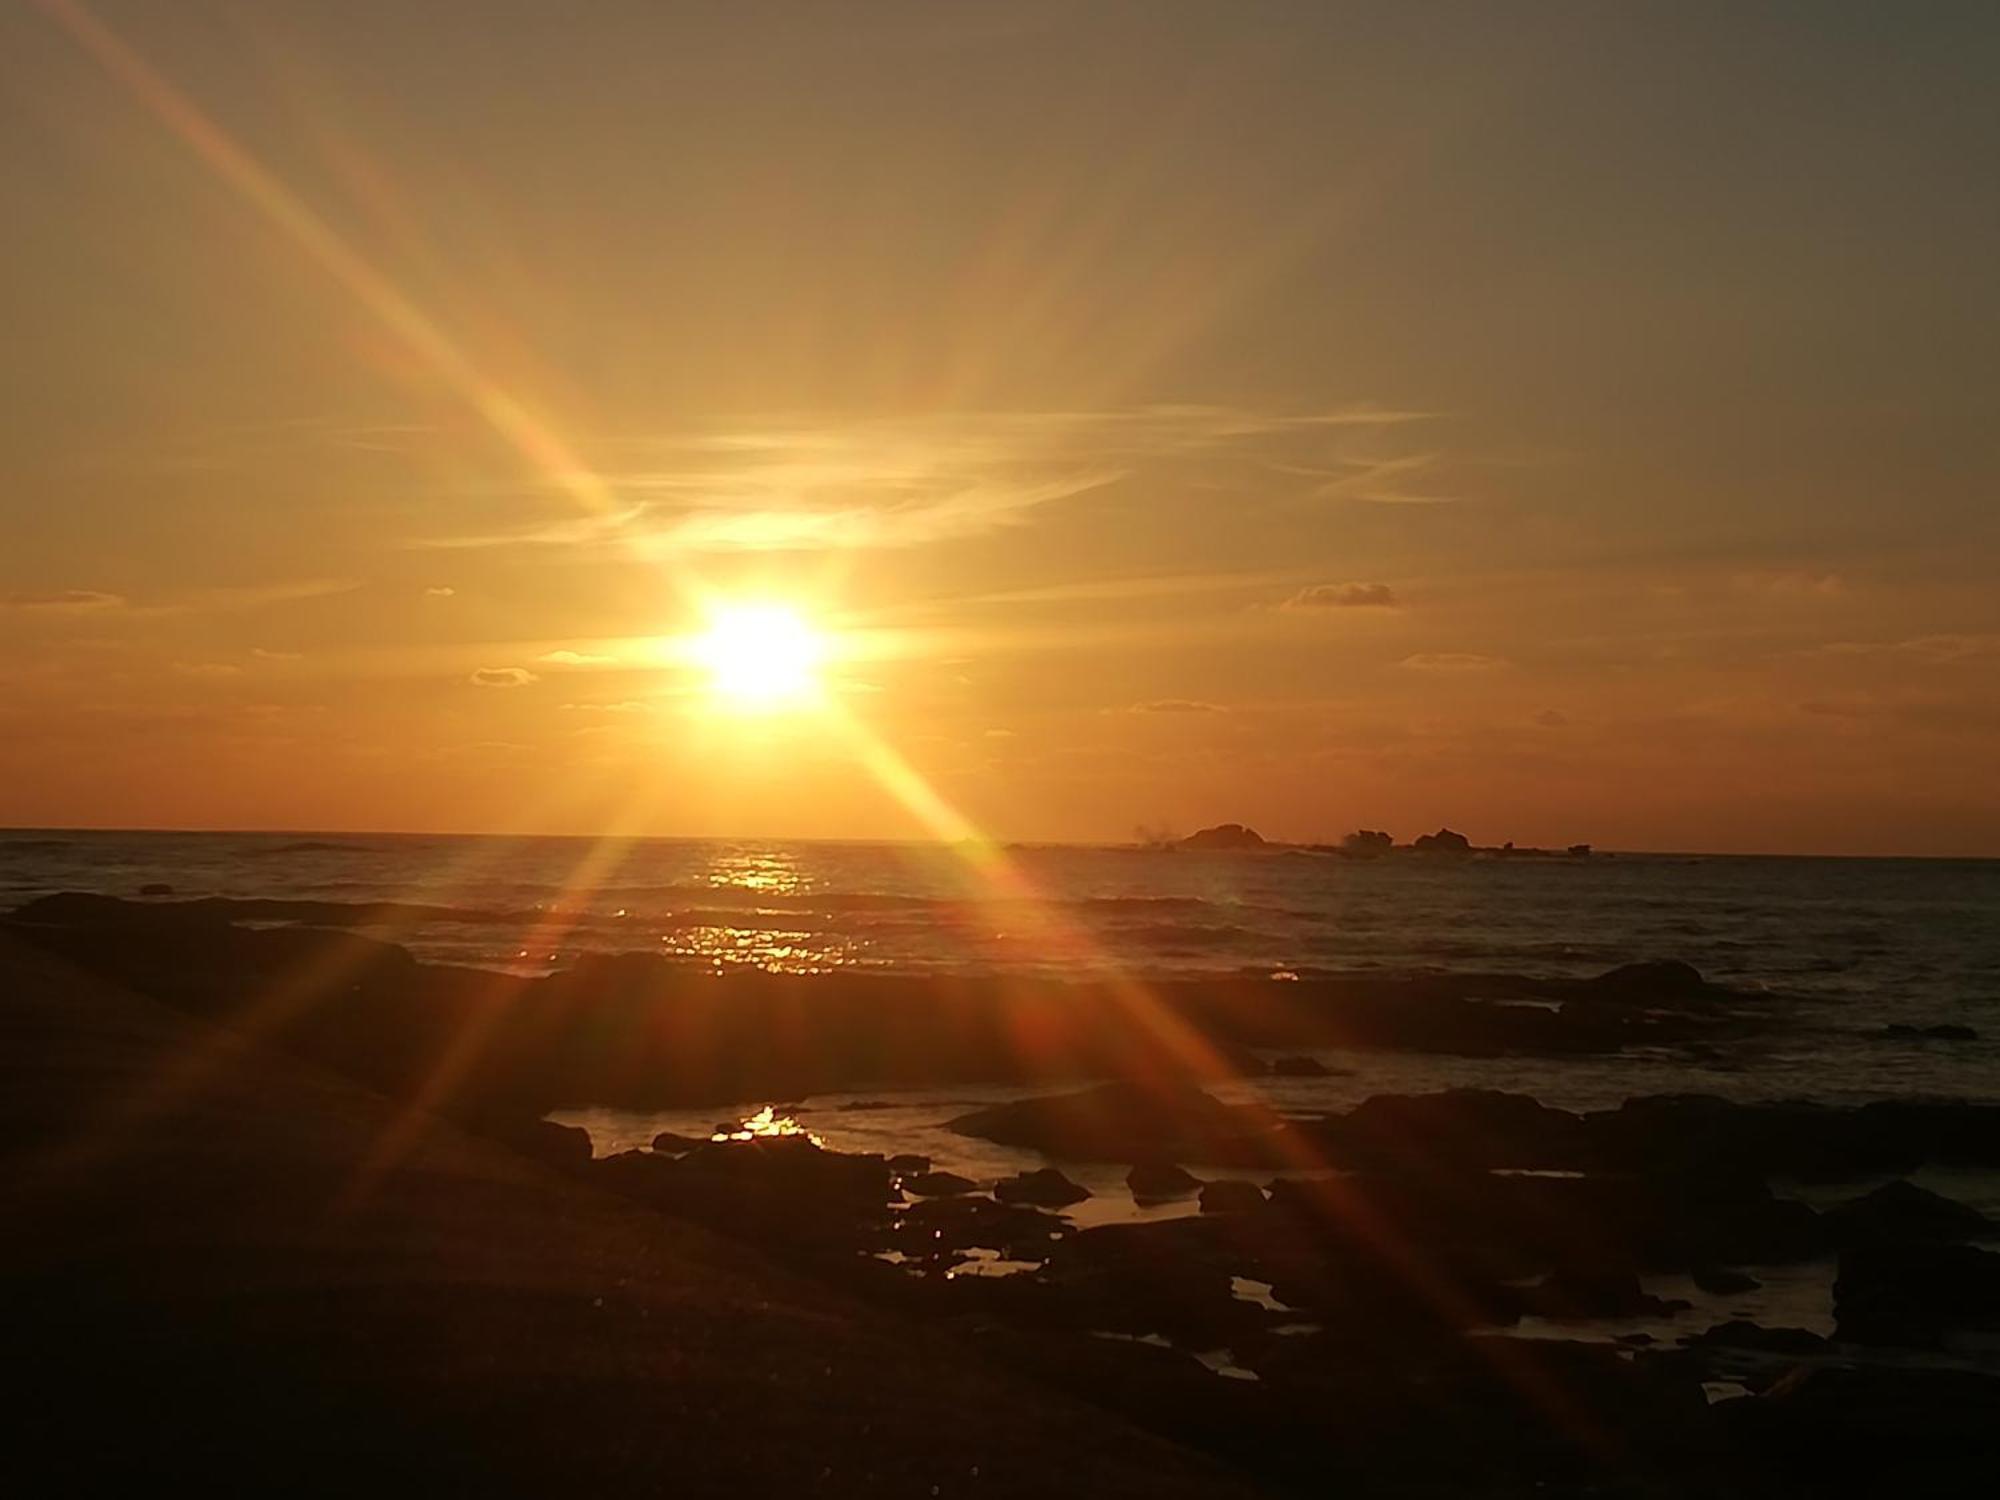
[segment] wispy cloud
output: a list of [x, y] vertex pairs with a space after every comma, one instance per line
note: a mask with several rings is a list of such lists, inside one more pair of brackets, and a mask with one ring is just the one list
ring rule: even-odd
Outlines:
[[491, 688], [515, 688], [530, 684], [538, 680], [535, 673], [517, 666], [478, 668], [470, 674], [469, 681], [476, 686]]
[[1372, 504], [1429, 506], [1454, 504], [1465, 498], [1458, 494], [1441, 493], [1423, 480], [1438, 481], [1442, 455], [1435, 452], [1419, 452], [1386, 457], [1340, 459], [1334, 467], [1320, 467], [1289, 463], [1272, 463], [1275, 471], [1317, 481], [1307, 491], [1312, 499], [1343, 500]]
[[581, 666], [596, 665], [609, 662], [614, 658], [601, 654], [585, 653], [570, 649], [559, 649], [544, 653], [536, 658], [538, 663], [566, 666]]
[[1134, 703], [1126, 710], [1131, 713], [1180, 715], [1191, 714], [1220, 714], [1228, 711], [1225, 707], [1211, 702], [1181, 698], [1167, 698]]
[[55, 614], [122, 615], [136, 617], [245, 612], [293, 602], [351, 592], [363, 586], [357, 580], [323, 578], [204, 588], [158, 598], [136, 600], [111, 592], [80, 589], [0, 596], [0, 609]]
[[12, 611], [55, 614], [78, 614], [120, 609], [127, 606], [127, 600], [121, 595], [91, 590], [72, 589], [46, 592], [14, 594], [0, 597], [0, 607]]
[[1302, 588], [1279, 605], [1281, 609], [1297, 612], [1312, 612], [1333, 609], [1358, 608], [1395, 608], [1399, 602], [1392, 588], [1387, 583], [1323, 583]]
[[1834, 598], [1846, 592], [1847, 580], [1838, 573], [1822, 570], [1782, 568], [1737, 573], [1731, 580], [1733, 587], [1739, 592], [1781, 599], [1812, 600]]
[[1404, 669], [1438, 673], [1474, 673], [1498, 670], [1512, 665], [1504, 658], [1479, 653], [1457, 652], [1417, 653], [1404, 658], [1397, 664]]
[[[973, 537], [1027, 521], [1037, 512], [1173, 461], [1265, 464], [1279, 452], [1310, 458], [1345, 435], [1425, 421], [1429, 413], [1364, 406], [1299, 413], [1212, 405], [1165, 405], [1105, 410], [964, 413], [835, 424], [773, 421], [600, 443], [609, 460], [589, 477], [624, 502], [614, 511], [523, 526], [425, 538], [415, 545], [451, 549], [533, 546], [629, 550], [647, 556], [704, 552], [904, 548]], [[1358, 473], [1376, 473], [1385, 498], [1390, 474], [1408, 470], [1411, 460], [1373, 461]], [[1319, 461], [1345, 462], [1336, 450]]]
[[1954, 634], [1946, 633], [1907, 638], [1893, 641], [1863, 642], [1834, 642], [1816, 648], [1808, 654], [1826, 656], [1872, 657], [1898, 657], [1932, 663], [1947, 663], [2000, 656], [2000, 634]]

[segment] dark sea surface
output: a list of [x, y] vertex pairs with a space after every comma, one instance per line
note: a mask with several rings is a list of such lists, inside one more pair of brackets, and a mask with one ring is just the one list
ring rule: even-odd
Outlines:
[[[1358, 1090], [1503, 1077], [1559, 1103], [1594, 1104], [1667, 1087], [1847, 1100], [1928, 1094], [2000, 1099], [2000, 861], [1861, 859], [1622, 854], [1583, 858], [1345, 859], [1300, 851], [1201, 853], [1042, 845], [979, 852], [935, 845], [725, 841], [204, 833], [0, 832], [0, 906], [64, 889], [132, 896], [149, 883], [171, 885], [176, 896], [275, 897], [426, 906], [378, 929], [428, 959], [528, 971], [556, 969], [583, 951], [646, 951], [704, 966], [1088, 976], [1107, 967], [1141, 975], [1477, 972], [1584, 975], [1638, 958], [1679, 957], [1726, 984], [1797, 997], [1798, 1027], [1777, 1047], [1696, 1071], [1680, 1060], [1474, 1062], [1378, 1056], [1352, 1076]], [[1886, 1041], [1878, 1033], [1894, 1023], [1971, 1025], [1976, 1042]], [[1339, 1078], [1311, 1085], [1316, 1095], [1342, 1092]]]

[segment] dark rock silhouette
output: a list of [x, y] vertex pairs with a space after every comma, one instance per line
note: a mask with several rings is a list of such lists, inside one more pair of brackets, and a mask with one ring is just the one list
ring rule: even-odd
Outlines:
[[1158, 1202], [1186, 1196], [1203, 1186], [1202, 1181], [1175, 1163], [1143, 1162], [1132, 1166], [1126, 1177], [1126, 1183], [1134, 1199], [1143, 1202]]
[[1766, 1328], [1746, 1320], [1734, 1319], [1711, 1327], [1686, 1339], [1688, 1347], [1742, 1349], [1788, 1356], [1807, 1356], [1824, 1353], [1828, 1344], [1823, 1337], [1807, 1330], [1789, 1327]]
[[1168, 1159], [1253, 1164], [1268, 1160], [1280, 1121], [1262, 1108], [1224, 1105], [1200, 1089], [1181, 1083], [1114, 1082], [1069, 1094], [1027, 1099], [976, 1111], [946, 1122], [952, 1131], [1009, 1145], [1030, 1147], [1058, 1157], [1136, 1162]]
[[1387, 831], [1360, 829], [1346, 835], [1339, 846], [1341, 852], [1356, 857], [1376, 857], [1391, 853], [1394, 845], [1392, 836]]
[[1316, 1058], [1309, 1055], [1290, 1055], [1277, 1058], [1270, 1065], [1271, 1076], [1288, 1077], [1324, 1077], [1330, 1075], [1331, 1070]]
[[1091, 1192], [1053, 1167], [1024, 1172], [998, 1181], [993, 1190], [995, 1199], [1004, 1204], [1023, 1204], [1055, 1209], [1066, 1207], [1091, 1197]]
[[1689, 1308], [1689, 1302], [1660, 1298], [1644, 1291], [1634, 1273], [1611, 1270], [1577, 1270], [1563, 1267], [1523, 1293], [1527, 1308], [1549, 1318], [1561, 1320], [1669, 1316]]
[[1697, 1288], [1711, 1295], [1730, 1296], [1751, 1292], [1760, 1289], [1762, 1284], [1757, 1278], [1741, 1271], [1725, 1267], [1698, 1265], [1691, 1270], [1691, 1278]]
[[1434, 833], [1419, 836], [1411, 846], [1414, 852], [1426, 854], [1449, 855], [1466, 855], [1472, 852], [1471, 842], [1466, 836], [1448, 828], [1441, 828]]
[[1199, 830], [1179, 841], [1182, 847], [1199, 850], [1240, 850], [1266, 847], [1266, 840], [1254, 830], [1237, 823], [1226, 823]]
[[1238, 1179], [1218, 1179], [1204, 1184], [1198, 1196], [1201, 1214], [1240, 1214], [1263, 1210], [1267, 1202], [1264, 1192], [1256, 1184]]
[[1961, 1245], [1873, 1244], [1842, 1251], [1834, 1292], [1837, 1337], [1846, 1342], [1926, 1348], [1941, 1347], [1949, 1333], [1965, 1330], [1989, 1333], [2000, 1329], [2000, 1255]]
[[1890, 1242], [1947, 1243], [1989, 1237], [1997, 1226], [1981, 1211], [1898, 1178], [1859, 1198], [1832, 1207], [1822, 1214], [1822, 1222], [1836, 1244], [1857, 1245]]
[[956, 1197], [976, 1191], [977, 1185], [963, 1176], [948, 1171], [934, 1170], [907, 1176], [902, 1181], [903, 1190], [915, 1196], [930, 1198], [943, 1198]]
[[1622, 965], [1599, 976], [1591, 982], [1595, 991], [1640, 1003], [1670, 1001], [1702, 996], [1710, 987], [1693, 966], [1677, 960], [1657, 960]]
[[1900, 1023], [1889, 1023], [1883, 1027], [1879, 1035], [1885, 1039], [1971, 1041], [1979, 1039], [1977, 1031], [1972, 1027], [1957, 1023], [1944, 1023], [1922, 1026]]

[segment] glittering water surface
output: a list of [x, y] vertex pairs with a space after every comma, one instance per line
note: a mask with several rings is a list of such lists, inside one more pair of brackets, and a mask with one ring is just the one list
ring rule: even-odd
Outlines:
[[[1799, 1026], [1774, 1043], [1694, 1071], [1681, 1059], [1482, 1061], [1328, 1055], [1332, 1079], [1274, 1081], [1267, 1089], [1295, 1108], [1326, 1107], [1366, 1093], [1464, 1083], [1523, 1089], [1564, 1104], [1607, 1105], [1635, 1093], [1698, 1087], [1746, 1098], [1792, 1093], [1840, 1101], [1915, 1094], [2000, 1097], [2000, 862], [1621, 855], [1585, 859], [1345, 860], [1301, 852], [1201, 854], [1076, 847], [1021, 847], [1004, 852], [1013, 880], [945, 845], [649, 840], [608, 847], [591, 840], [379, 835], [0, 833], [0, 904], [68, 888], [128, 895], [157, 882], [178, 894], [419, 903], [430, 909], [382, 929], [426, 958], [541, 973], [589, 951], [646, 951], [704, 967], [754, 966], [800, 973], [864, 970], [1070, 976], [1109, 966], [1138, 976], [1499, 971], [1577, 976], [1639, 957], [1681, 957], [1720, 981], [1797, 996]], [[1975, 1042], [1889, 1041], [1876, 1034], [1889, 1022], [1971, 1025]]]

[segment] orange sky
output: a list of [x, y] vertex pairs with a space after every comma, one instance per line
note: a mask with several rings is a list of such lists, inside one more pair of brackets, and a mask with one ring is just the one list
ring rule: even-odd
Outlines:
[[[909, 836], [931, 829], [856, 747], [883, 745], [967, 825], [1007, 838], [1111, 839], [1232, 819], [1290, 839], [1459, 826], [1478, 839], [1679, 849], [2000, 854], [2000, 292], [1998, 14], [1990, 6], [1123, 4], [94, 4], [47, 0], [0, 16], [0, 824]], [[672, 644], [731, 598], [787, 600], [828, 631], [831, 712], [726, 713]]]

